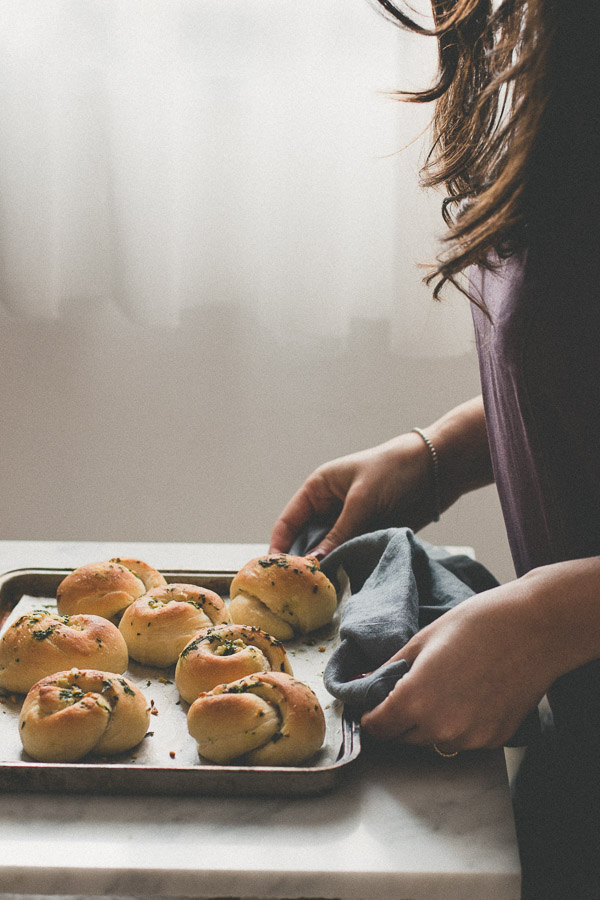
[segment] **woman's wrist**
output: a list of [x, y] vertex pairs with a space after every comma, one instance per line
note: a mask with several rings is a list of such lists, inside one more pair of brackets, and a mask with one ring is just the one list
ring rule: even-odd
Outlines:
[[463, 494], [492, 483], [493, 477], [482, 398], [478, 397], [457, 407], [430, 425], [422, 429], [435, 451], [437, 459], [436, 473], [438, 482], [440, 512], [446, 509]]
[[439, 467], [439, 458], [436, 447], [431, 441], [426, 433], [419, 427], [413, 427], [410, 431], [419, 435], [423, 441], [429, 453], [431, 481], [432, 513], [432, 518], [435, 523], [439, 520], [442, 509], [441, 496], [440, 474]]

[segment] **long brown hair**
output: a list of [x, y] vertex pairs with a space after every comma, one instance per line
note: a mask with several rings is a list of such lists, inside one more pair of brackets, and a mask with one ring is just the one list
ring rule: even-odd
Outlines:
[[[375, 0], [387, 17], [412, 30], [437, 37], [439, 61], [437, 82], [429, 89], [414, 93], [399, 91], [395, 95], [404, 101], [435, 102], [433, 145], [421, 175], [425, 186], [444, 185], [447, 193], [441, 209], [448, 229], [444, 238], [444, 248], [426, 281], [435, 281], [434, 295], [437, 299], [445, 282], [457, 283], [457, 276], [473, 263], [493, 268], [494, 261], [529, 245], [532, 234], [552, 227], [573, 195], [574, 181], [582, 187], [585, 178], [597, 170], [598, 101], [591, 86], [598, 64], [597, 38], [598, 0], [503, 0], [495, 4], [488, 0], [432, 0], [433, 27], [422, 26], [399, 8], [400, 0]], [[579, 108], [587, 100], [593, 109]]]

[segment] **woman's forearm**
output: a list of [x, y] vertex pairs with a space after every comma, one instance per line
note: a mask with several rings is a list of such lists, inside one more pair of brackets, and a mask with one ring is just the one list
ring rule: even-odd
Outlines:
[[437, 451], [439, 463], [439, 474], [441, 501], [442, 508], [446, 509], [463, 494], [493, 482], [493, 476], [482, 397], [478, 396], [458, 406], [424, 429]]
[[600, 556], [551, 564], [534, 569], [519, 579], [531, 617], [532, 628], [538, 629], [538, 645], [544, 648], [544, 652], [552, 656], [553, 663], [561, 675], [600, 657]]

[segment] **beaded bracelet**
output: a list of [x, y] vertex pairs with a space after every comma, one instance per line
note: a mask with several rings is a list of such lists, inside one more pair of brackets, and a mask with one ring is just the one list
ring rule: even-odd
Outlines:
[[432, 463], [433, 489], [434, 500], [433, 521], [438, 522], [440, 518], [440, 512], [441, 508], [440, 495], [439, 460], [438, 454], [436, 449], [428, 437], [420, 427], [412, 427], [411, 431], [419, 434], [425, 443], [430, 453]]

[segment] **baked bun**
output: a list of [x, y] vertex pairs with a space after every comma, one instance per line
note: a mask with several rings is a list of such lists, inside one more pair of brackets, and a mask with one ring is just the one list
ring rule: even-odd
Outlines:
[[77, 568], [63, 579], [57, 590], [57, 607], [60, 614], [71, 615], [82, 613], [96, 614], [112, 620], [119, 616], [125, 608], [152, 588], [166, 584], [165, 578], [154, 568], [139, 560], [114, 558], [103, 562], [87, 564]]
[[209, 628], [197, 635], [181, 652], [175, 671], [175, 681], [181, 697], [190, 704], [200, 693], [209, 691], [219, 684], [232, 682], [252, 673], [275, 671], [293, 674], [284, 645], [269, 634], [253, 626], [237, 625], [233, 624]]
[[317, 559], [313, 557], [299, 557], [286, 554], [279, 554], [252, 559], [237, 574], [232, 581], [230, 591], [230, 615], [234, 623], [258, 626], [279, 640], [289, 640], [299, 634], [306, 634], [331, 622], [337, 604], [337, 598], [334, 586], [320, 569]]
[[242, 757], [247, 764], [271, 766], [299, 764], [313, 756], [322, 745], [326, 730], [324, 714], [316, 695], [307, 685], [284, 673], [269, 672], [247, 676], [233, 683], [219, 685], [210, 692], [201, 694], [190, 707], [188, 714], [188, 730], [197, 742], [199, 754], [212, 762], [223, 763]]
[[212, 625], [229, 624], [230, 619], [226, 604], [220, 596], [212, 591], [192, 585], [175, 583], [154, 588], [127, 608], [119, 625], [119, 629], [124, 637], [131, 657], [142, 664], [166, 667], [176, 662], [182, 650], [199, 631]]
[[118, 673], [124, 672], [128, 664], [128, 653], [125, 641], [117, 627], [105, 618], [93, 615], [62, 616], [53, 611], [37, 610], [23, 615], [7, 629], [0, 640], [0, 688], [19, 693], [26, 693], [39, 679], [58, 671], [64, 670], [66, 666], [87, 667]]
[[69, 762], [78, 760], [90, 753], [104, 756], [121, 753], [137, 745], [145, 736], [149, 721], [149, 711], [145, 697], [135, 685], [124, 677], [97, 670], [80, 670], [76, 668], [45, 677], [34, 685], [25, 698], [19, 721], [19, 732], [24, 749], [29, 756], [38, 761]]

